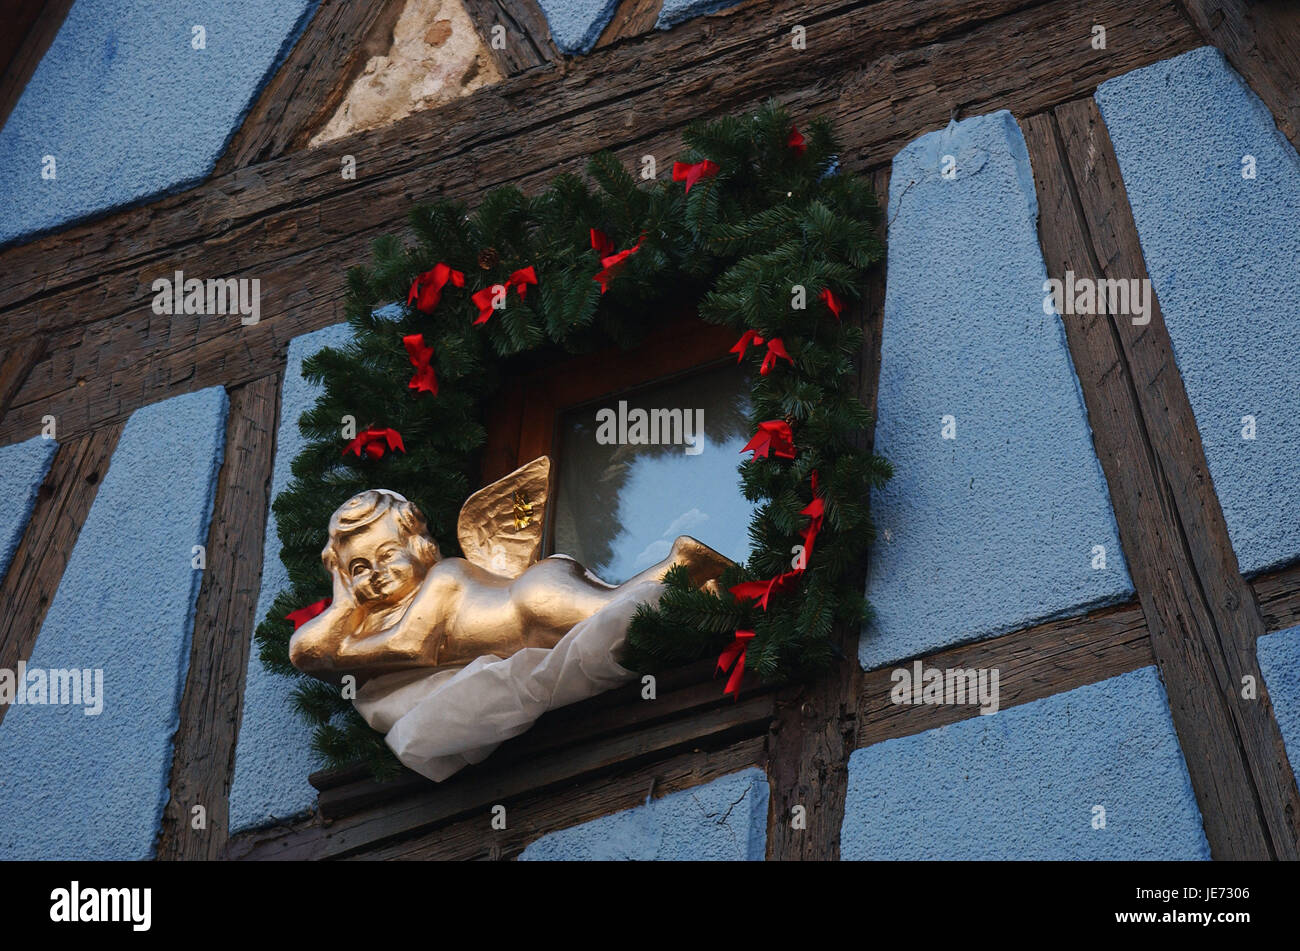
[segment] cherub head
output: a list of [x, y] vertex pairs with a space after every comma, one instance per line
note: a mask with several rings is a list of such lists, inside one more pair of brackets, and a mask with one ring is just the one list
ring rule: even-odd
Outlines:
[[359, 492], [336, 510], [329, 523], [329, 540], [321, 555], [326, 570], [340, 576], [351, 589], [359, 603], [374, 602], [376, 607], [400, 603], [414, 594], [428, 571], [441, 557], [436, 544], [428, 535], [425, 519], [416, 507], [399, 493], [378, 489]]

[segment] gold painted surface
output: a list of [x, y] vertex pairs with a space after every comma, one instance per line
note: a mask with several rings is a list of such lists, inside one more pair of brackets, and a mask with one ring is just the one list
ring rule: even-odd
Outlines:
[[[458, 667], [486, 654], [507, 657], [525, 647], [551, 648], [574, 626], [617, 598], [622, 589], [600, 582], [570, 557], [554, 556], [539, 560], [545, 511], [552, 489], [550, 460], [543, 456], [468, 498], [458, 520], [458, 535], [466, 558], [443, 558], [428, 532], [423, 514], [400, 494], [382, 489], [364, 491], [346, 502], [332, 515], [322, 561], [333, 580], [333, 600], [323, 613], [299, 627], [290, 641], [290, 659], [297, 668], [334, 683], [347, 673], [364, 680], [379, 674], [414, 668]], [[677, 537], [666, 559], [625, 582], [625, 586], [662, 578], [671, 566], [685, 565], [694, 584], [717, 591], [719, 574], [731, 561], [691, 537]]]

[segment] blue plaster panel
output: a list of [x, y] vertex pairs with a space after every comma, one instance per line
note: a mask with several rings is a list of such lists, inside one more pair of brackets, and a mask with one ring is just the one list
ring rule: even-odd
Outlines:
[[657, 29], [665, 30], [698, 16], [709, 14], [735, 5], [740, 0], [664, 0], [655, 25]]
[[[0, 133], [0, 244], [194, 184], [206, 178], [258, 92], [297, 37], [316, 5], [315, 0], [242, 0], [237, 4], [216, 0], [76, 0]], [[206, 29], [206, 49], [196, 50], [190, 45], [195, 24]], [[45, 155], [56, 157], [56, 179], [41, 178]]]
[[[1155, 668], [1149, 667], [1002, 711], [860, 749], [851, 755], [841, 850], [844, 859], [1004, 859], [1027, 860], [1110, 859], [1186, 860], [1211, 858], [1199, 811], [1169, 713], [1167, 698]], [[1105, 828], [1093, 829], [1094, 805], [1104, 807]]]
[[[249, 660], [233, 780], [229, 802], [231, 830], [235, 832], [309, 810], [314, 806], [316, 794], [306, 777], [320, 765], [310, 749], [311, 730], [292, 706], [293, 681], [265, 670], [254, 643]], [[313, 407], [323, 390], [302, 377], [302, 361], [327, 346], [341, 347], [352, 338], [347, 324], [339, 324], [294, 339], [290, 342], [282, 394], [271, 494], [273, 500], [289, 486], [292, 460], [307, 446], [297, 424], [301, 415]], [[273, 513], [267, 520], [261, 586], [255, 622], [259, 623], [266, 617], [278, 592], [289, 587], [289, 577], [281, 559], [281, 547]]]
[[1258, 638], [1257, 645], [1257, 656], [1284, 742], [1289, 760], [1295, 773], [1300, 774], [1300, 626]]
[[218, 473], [223, 455], [227, 404], [225, 390], [217, 386], [143, 407], [130, 416], [73, 551], [34, 648], [29, 668], [103, 669], [103, 708], [99, 715], [87, 716], [85, 706], [11, 705], [0, 728], [0, 859], [145, 859], [152, 856], [166, 798], [178, 708], [188, 665], [195, 606], [203, 572], [192, 569], [192, 546], [206, 544]]
[[[1115, 147], [1151, 277], [1201, 435], [1207, 461], [1242, 572], [1250, 575], [1300, 558], [1300, 494], [1295, 487], [1300, 466], [1300, 364], [1295, 343], [1300, 327], [1300, 157], [1278, 130], [1268, 110], [1214, 48], [1205, 47], [1110, 80], [1095, 95]], [[1242, 439], [1243, 416], [1256, 416], [1256, 439]], [[1244, 155], [1256, 158], [1256, 178], [1242, 178]]]
[[592, 49], [610, 20], [620, 0], [537, 0], [547, 19], [552, 39], [561, 51], [568, 54], [584, 54]]
[[[1004, 111], [959, 122], [911, 142], [894, 158], [889, 197], [888, 271], [875, 447], [894, 464], [895, 477], [871, 499], [878, 533], [870, 563], [868, 595], [878, 614], [860, 642], [860, 663], [868, 669], [961, 642], [983, 638], [1127, 598], [1133, 594], [1107, 492], [1059, 316], [1043, 314], [1045, 268], [1038, 243], [1036, 195], [1024, 140], [1011, 114]], [[941, 439], [943, 416], [956, 417], [956, 440]], [[940, 177], [946, 155], [956, 158], [956, 180]], [[1104, 545], [1106, 569], [1093, 568], [1093, 548]]]
[[764, 770], [752, 768], [721, 777], [704, 785], [672, 793], [643, 805], [543, 836], [521, 853], [520, 860], [704, 860], [761, 861], [765, 856], [769, 789]]
[[24, 442], [0, 447], [0, 581], [4, 578], [13, 555], [20, 542], [35, 501], [37, 492], [48, 470], [57, 449], [55, 440], [38, 436]]

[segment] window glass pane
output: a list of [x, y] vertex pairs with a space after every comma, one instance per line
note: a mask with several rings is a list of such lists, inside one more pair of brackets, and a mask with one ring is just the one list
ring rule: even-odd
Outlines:
[[746, 561], [749, 547], [748, 528], [754, 506], [741, 495], [738, 466], [743, 460], [740, 450], [748, 439], [749, 379], [739, 367], [727, 365], [652, 385], [566, 411], [558, 426], [558, 489], [554, 507], [554, 551], [570, 555], [606, 582], [619, 583], [665, 558], [676, 536], [691, 535], [735, 561]]

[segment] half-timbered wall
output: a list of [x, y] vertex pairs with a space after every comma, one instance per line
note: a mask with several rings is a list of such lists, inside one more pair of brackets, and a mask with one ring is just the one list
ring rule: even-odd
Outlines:
[[[1293, 487], [1300, 453], [1300, 363], [1291, 352], [1300, 314], [1300, 16], [1281, 4], [1220, 0], [972, 3], [959, 0], [754, 2], [465, 0], [501, 81], [390, 125], [308, 148], [394, 21], [400, 4], [255, 0], [168, 25], [127, 0], [76, 0], [59, 32], [32, 26], [0, 83], [0, 106], [13, 105], [0, 139], [0, 423], [0, 664], [102, 668], [105, 711], [0, 705], [0, 856], [123, 857], [915, 858], [919, 857], [1296, 858], [1299, 851], [1300, 512]], [[770, 96], [837, 121], [844, 169], [872, 176], [886, 211], [889, 262], [865, 295], [861, 394], [880, 416], [873, 438], [899, 473], [873, 504], [881, 533], [862, 578], [881, 613], [867, 630], [839, 632], [845, 661], [814, 684], [747, 684], [736, 701], [722, 698], [708, 661], [664, 675], [654, 704], [626, 688], [551, 715], [481, 765], [436, 787], [413, 775], [382, 787], [353, 770], [317, 774], [284, 682], [261, 671], [250, 636], [283, 580], [270, 504], [300, 443], [294, 421], [315, 397], [299, 372], [304, 355], [341, 337], [342, 274], [375, 236], [399, 228], [409, 202], [439, 195], [467, 200], [505, 181], [529, 190], [605, 147], [631, 162], [651, 152], [665, 171], [690, 119], [742, 109]], [[175, 272], [261, 280], [262, 321], [153, 314], [151, 282]], [[1151, 320], [1043, 313], [1044, 281], [1074, 277], [1152, 280]], [[895, 670], [922, 667], [998, 670], [998, 708], [897, 703]], [[79, 822], [98, 830], [90, 838], [53, 835]], [[504, 802], [511, 820], [492, 830], [488, 810]], [[339, 176], [343, 156], [356, 159], [356, 179]]]

